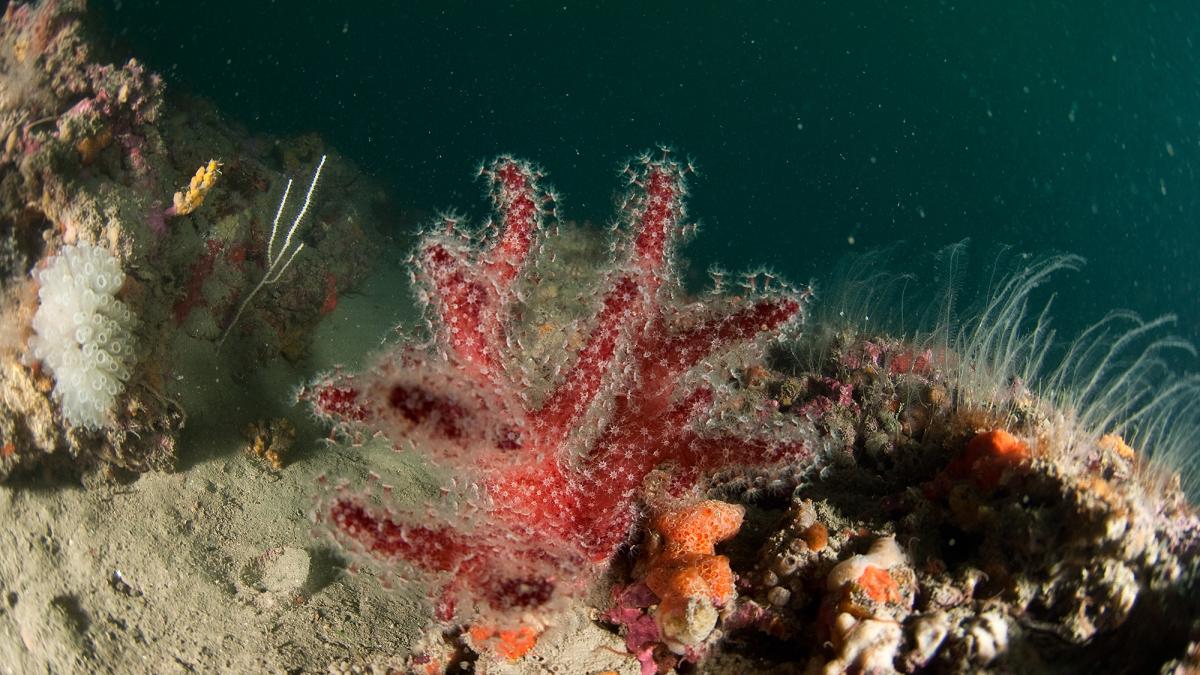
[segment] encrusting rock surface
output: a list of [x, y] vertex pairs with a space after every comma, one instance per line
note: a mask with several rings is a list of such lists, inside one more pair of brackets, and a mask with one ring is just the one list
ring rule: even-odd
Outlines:
[[[1051, 391], [1037, 392], [973, 341], [905, 340], [808, 316], [810, 294], [748, 277], [745, 294], [639, 296], [635, 286], [671, 282], [686, 168], [664, 154], [629, 172], [642, 238], [623, 248], [587, 225], [557, 222], [542, 251], [528, 245], [546, 230], [539, 221], [493, 249], [449, 229], [427, 236], [417, 254], [383, 234], [415, 226], [357, 166], [314, 135], [283, 139], [261, 137], [228, 122], [206, 101], [179, 95], [137, 59], [113, 59], [95, 47], [82, 0], [7, 3], [0, 32], [0, 672], [630, 673], [1200, 672], [1200, 520], [1179, 472], [1156, 458], [1152, 437], [1085, 425], [1090, 418]], [[371, 429], [358, 399], [335, 386], [370, 365], [381, 340], [418, 332], [422, 317], [409, 298], [406, 256], [441, 281], [416, 288], [421, 302], [437, 306], [439, 293], [488, 294], [517, 318], [484, 338], [507, 331], [505, 372], [517, 372], [528, 418], [563, 447], [582, 438], [611, 451], [611, 478], [586, 483], [614, 513], [575, 500], [563, 512], [524, 515], [530, 504], [551, 504], [505, 454], [533, 437], [497, 423], [478, 438], [502, 461], [491, 484], [448, 473], [425, 444], [401, 442], [419, 427], [447, 447], [468, 435], [453, 424], [471, 413], [508, 414], [515, 400], [488, 399], [473, 409], [419, 396], [430, 383], [447, 382], [485, 399], [464, 373], [495, 381], [471, 339], [450, 338], [458, 352], [401, 350], [395, 383], [408, 383], [418, 356], [432, 373], [389, 403], [409, 417]], [[114, 297], [132, 312], [133, 365], [100, 429], [75, 427], [63, 417], [54, 372], [31, 354], [34, 319], [43, 299], [38, 274], [69, 246], [101, 247], [126, 275]], [[458, 531], [419, 533], [448, 550], [413, 551], [412, 522], [365, 514], [334, 540], [320, 496], [336, 484], [360, 516], [380, 504], [427, 524], [450, 503], [495, 515], [501, 489], [510, 489], [496, 542], [520, 540], [525, 563], [502, 571], [570, 571], [586, 583], [546, 604], [561, 578], [502, 577], [475, 564]], [[567, 400], [549, 417], [533, 404], [554, 399], [559, 371], [578, 374], [567, 389], [599, 400], [590, 426], [629, 422], [678, 441], [671, 457], [695, 459], [690, 467], [644, 460], [632, 431], [614, 429], [608, 446], [583, 432]], [[533, 167], [504, 156], [486, 170], [510, 232], [536, 212]], [[647, 362], [603, 373], [627, 354], [595, 348], [589, 368], [569, 368], [603, 320], [615, 335], [644, 329], [640, 344], [677, 368]], [[305, 248], [237, 315], [243, 302], [274, 265], [272, 227], [289, 179], [295, 181], [276, 236], [285, 236], [311, 179], [314, 197], [294, 236]], [[690, 412], [649, 383], [668, 376], [694, 387], [694, 409], [712, 407], [705, 433], [692, 433]], [[628, 318], [638, 316], [712, 349], [693, 361]], [[1146, 386], [1194, 397], [1186, 382], [1157, 382], [1138, 372], [1115, 399], [1145, 403]], [[627, 382], [645, 406], [604, 406], [611, 381]], [[510, 601], [491, 613], [462, 611], [463, 590]], [[530, 459], [531, 475], [563, 478], [587, 466], [586, 457], [566, 455], [554, 474]], [[587, 317], [597, 282], [612, 281], [611, 312]], [[349, 536], [393, 555], [381, 564], [340, 545]], [[333, 433], [294, 402], [298, 398], [344, 421]], [[1021, 320], [1032, 283], [998, 301]], [[461, 331], [485, 326], [458, 307], [440, 318]], [[623, 252], [636, 261], [620, 275], [595, 263]], [[583, 530], [594, 535], [547, 553], [546, 531], [565, 539]], [[756, 453], [732, 446], [765, 430], [776, 435]], [[772, 458], [753, 467], [717, 463], [718, 456]], [[1056, 265], [1037, 263], [1014, 276], [1017, 286]], [[685, 314], [707, 303], [712, 326]], [[711, 344], [696, 337], [695, 324], [714, 329]], [[745, 342], [736, 360], [718, 348]], [[481, 285], [482, 269], [505, 282]]]

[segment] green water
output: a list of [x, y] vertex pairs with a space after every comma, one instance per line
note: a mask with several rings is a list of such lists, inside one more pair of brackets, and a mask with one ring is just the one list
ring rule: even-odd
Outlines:
[[566, 218], [608, 221], [621, 160], [656, 143], [669, 143], [699, 162], [690, 208], [703, 233], [686, 251], [701, 270], [713, 261], [735, 269], [767, 264], [795, 281], [822, 278], [840, 253], [908, 241], [912, 272], [928, 275], [918, 254], [970, 236], [973, 268], [983, 276], [996, 243], [1031, 252], [1068, 251], [1088, 257], [1086, 270], [1060, 282], [1059, 326], [1075, 330], [1117, 306], [1147, 314], [1178, 313], [1180, 334], [1200, 343], [1200, 191], [1196, 171], [1200, 148], [1200, 4], [1193, 2], [878, 2], [631, 3], [137, 2], [107, 0], [94, 4], [118, 54], [135, 54], [166, 75], [170, 88], [211, 97], [226, 115], [258, 133], [316, 132], [377, 177], [402, 205], [423, 209], [456, 207], [480, 216], [485, 206], [472, 170], [484, 158], [506, 151], [539, 161], [563, 195]]

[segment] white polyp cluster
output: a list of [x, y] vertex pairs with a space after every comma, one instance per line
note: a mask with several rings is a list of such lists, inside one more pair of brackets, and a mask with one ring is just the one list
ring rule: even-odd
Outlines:
[[65, 419], [73, 426], [97, 428], [105, 425], [114, 402], [130, 375], [135, 353], [132, 331], [135, 317], [128, 307], [114, 296], [124, 283], [124, 274], [115, 257], [103, 249], [87, 244], [66, 247], [38, 273], [40, 306], [31, 324], [36, 334], [30, 340], [31, 353], [48, 366], [55, 379], [54, 395], [60, 402]]

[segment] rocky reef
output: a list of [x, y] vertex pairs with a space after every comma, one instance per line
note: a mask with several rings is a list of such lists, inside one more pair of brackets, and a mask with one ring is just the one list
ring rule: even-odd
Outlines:
[[[433, 220], [407, 249], [408, 284], [389, 278], [381, 295], [398, 306], [410, 289], [425, 318], [387, 332], [386, 345], [356, 368], [306, 369], [315, 334], [346, 309], [343, 297], [388, 270], [374, 262], [400, 223], [365, 173], [315, 135], [269, 139], [227, 121], [206, 101], [176, 93], [137, 59], [115, 60], [95, 45], [83, 0], [8, 3], [0, 25], [0, 625], [0, 669], [152, 671], [591, 673], [1200, 672], [1200, 523], [1195, 500], [1200, 379], [1170, 375], [1163, 354], [1184, 345], [1164, 334], [1164, 323], [1114, 311], [1072, 342], [1056, 342], [1034, 295], [1049, 277], [1080, 265], [1074, 256], [1024, 257], [955, 328], [944, 313], [921, 333], [852, 322], [866, 312], [822, 310], [886, 281], [876, 269], [817, 295], [762, 271], [735, 277], [714, 269], [711, 288], [686, 286], [679, 246], [696, 231], [685, 210], [692, 165], [668, 150], [647, 152], [624, 167], [616, 225], [606, 231], [565, 219], [541, 169], [504, 155], [480, 169], [495, 216], [477, 228], [452, 215]], [[189, 464], [187, 422], [230, 431], [190, 442], [228, 444]], [[263, 390], [252, 373], [284, 362], [310, 378]], [[201, 402], [237, 397], [239, 420]], [[196, 363], [217, 364], [203, 384], [189, 381]], [[304, 405], [285, 413], [264, 402], [290, 398]]]
[[[279, 356], [294, 360], [303, 357], [312, 329], [371, 268], [368, 242], [380, 196], [352, 163], [332, 152], [315, 136], [287, 139], [258, 138], [227, 122], [203, 100], [166, 96], [163, 79], [135, 59], [111, 64], [90, 39], [84, 2], [53, 1], [36, 4], [8, 3], [0, 29], [0, 207], [0, 270], [4, 297], [0, 341], [0, 477], [41, 467], [89, 471], [100, 468], [132, 472], [169, 469], [176, 464], [179, 432], [189, 412], [180, 405], [171, 380], [182, 357], [181, 337], [214, 342], [231, 322], [234, 310], [265, 271], [271, 217], [287, 176], [307, 174], [323, 154], [332, 154], [320, 191], [299, 235], [309, 250], [293, 262], [285, 282], [269, 288], [234, 329], [235, 342], [251, 347], [227, 349], [244, 369]], [[68, 424], [60, 413], [53, 374], [27, 355], [40, 293], [36, 272], [68, 245], [98, 246], [116, 259], [124, 276], [115, 298], [135, 316], [132, 368], [105, 420], [93, 430]]]
[[[632, 663], [630, 672], [1089, 672], [1193, 672], [1198, 665], [1200, 522], [1174, 459], [1154, 456], [1155, 442], [1164, 450], [1178, 440], [1170, 433], [1140, 434], [1117, 418], [1111, 423], [1142, 441], [1136, 450], [1116, 432], [1083, 428], [1085, 398], [1035, 393], [1017, 377], [969, 372], [958, 353], [972, 353], [989, 363], [972, 343], [932, 339], [923, 344], [829, 323], [776, 346], [768, 356], [730, 368], [719, 414], [735, 419], [749, 415], [765, 428], [792, 428], [808, 450], [800, 459], [770, 466], [735, 462], [668, 500], [648, 481], [641, 530], [614, 558], [600, 593], [589, 598], [597, 623], [617, 632]], [[505, 641], [479, 640], [437, 626], [410, 663], [426, 665], [467, 658], [485, 672], [540, 672], [561, 636], [551, 631], [515, 652]], [[1189, 380], [1147, 379], [1120, 368], [1127, 405], [1169, 390], [1166, 414], [1190, 408]], [[1019, 282], [1000, 304], [1009, 318], [1028, 302], [1033, 285]], [[1018, 279], [1072, 266], [1071, 259], [1048, 259], [1016, 274]], [[535, 613], [538, 628], [572, 619]], [[1190, 428], [1186, 414], [1176, 419], [1184, 433]]]
[[[443, 223], [423, 236], [412, 262], [430, 332], [404, 341], [363, 373], [321, 376], [299, 394], [346, 439], [379, 433], [398, 449], [412, 448], [451, 478], [438, 496], [419, 505], [395, 500], [389, 490], [334, 482], [316, 517], [355, 559], [438, 587], [432, 631], [408, 662], [433, 673], [465, 659], [484, 672], [538, 669], [555, 646], [553, 629], [587, 606], [619, 636], [639, 672], [872, 672], [1085, 671], [1102, 665], [1124, 672], [1194, 667], [1200, 522], [1185, 490], [1176, 449], [1191, 429], [1197, 381], [1168, 376], [1158, 355], [1177, 341], [1152, 337], [1161, 324], [1117, 313], [1071, 343], [1057, 366], [1046, 358], [1051, 338], [1029, 303], [1044, 280], [1079, 264], [1070, 255], [1029, 260], [1010, 273], [962, 330], [898, 339], [836, 321], [799, 325], [798, 310], [806, 296], [760, 274], [744, 277], [739, 294], [688, 295], [678, 284], [671, 247], [685, 228], [683, 165], [647, 155], [629, 170], [631, 189], [611, 253], [587, 275], [559, 276], [558, 247], [587, 249], [546, 227], [540, 175], [529, 165], [503, 156], [485, 170], [498, 218], [477, 236], [459, 222]], [[519, 280], [527, 274], [541, 287], [572, 289], [571, 311], [555, 313], [559, 293], [530, 297]], [[546, 350], [528, 335], [529, 316], [549, 327]], [[758, 332], [774, 339], [744, 344]]]

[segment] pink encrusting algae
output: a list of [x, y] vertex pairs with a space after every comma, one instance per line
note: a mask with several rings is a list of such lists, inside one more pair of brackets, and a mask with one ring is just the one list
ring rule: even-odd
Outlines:
[[601, 291], [590, 316], [579, 325], [582, 338], [562, 345], [574, 355], [540, 394], [518, 331], [523, 302], [520, 281], [546, 243], [549, 194], [540, 184], [541, 174], [529, 164], [503, 155], [483, 169], [500, 221], [480, 238], [449, 222], [422, 236], [413, 256], [414, 281], [433, 328], [428, 344], [402, 343], [362, 374], [332, 374], [302, 389], [301, 398], [344, 431], [372, 431], [384, 433], [396, 447], [413, 447], [472, 488], [454, 507], [402, 513], [344, 485], [323, 502], [317, 518], [329, 524], [338, 540], [387, 565], [404, 563], [433, 574], [444, 584], [437, 610], [442, 619], [460, 621], [476, 616], [499, 625], [518, 623], [523, 612], [555, 608], [557, 599], [585, 590], [633, 533], [644, 499], [656, 490], [681, 495], [718, 469], [742, 465], [764, 466], [803, 460], [812, 452], [795, 433], [722, 419], [714, 412], [728, 394], [729, 373], [714, 366], [716, 356], [740, 356], [742, 365], [758, 362], [767, 339], [800, 321], [807, 292], [781, 286], [736, 296], [713, 293], [702, 299], [685, 299], [677, 275], [674, 252], [684, 232], [685, 167], [665, 154], [660, 158], [643, 157], [626, 171], [631, 188], [621, 208], [623, 231], [600, 275]]

